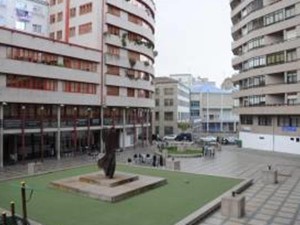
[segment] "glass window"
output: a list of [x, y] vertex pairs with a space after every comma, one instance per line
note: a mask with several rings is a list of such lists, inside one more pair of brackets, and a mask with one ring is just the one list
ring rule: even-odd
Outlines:
[[16, 21], [15, 23], [16, 29], [21, 30], [25, 30], [26, 28], [26, 22], [22, 21]]

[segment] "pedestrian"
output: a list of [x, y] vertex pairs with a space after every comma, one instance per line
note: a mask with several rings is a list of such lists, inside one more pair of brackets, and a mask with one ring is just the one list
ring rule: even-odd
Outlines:
[[157, 158], [155, 154], [153, 156], [152, 162], [152, 166], [155, 167], [156, 167], [156, 162]]

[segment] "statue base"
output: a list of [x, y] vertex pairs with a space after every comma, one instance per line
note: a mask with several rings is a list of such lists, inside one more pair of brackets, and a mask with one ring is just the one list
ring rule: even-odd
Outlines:
[[158, 187], [163, 185], [167, 183], [166, 179], [164, 178], [148, 176], [131, 174], [127, 173], [116, 172], [114, 178], [110, 179], [105, 177], [103, 171], [94, 173], [78, 176], [68, 178], [51, 182], [51, 186], [58, 189], [65, 191], [73, 192], [77, 194], [104, 201], [111, 202], [117, 202]]

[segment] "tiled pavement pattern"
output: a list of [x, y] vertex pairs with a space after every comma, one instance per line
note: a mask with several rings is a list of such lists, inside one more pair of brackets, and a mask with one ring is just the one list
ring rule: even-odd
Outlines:
[[[254, 185], [252, 186], [243, 193], [246, 197], [246, 216], [241, 219], [226, 218], [221, 215], [220, 209], [198, 224], [209, 225], [300, 225], [300, 157], [291, 155], [279, 154], [275, 154], [257, 151], [237, 149], [231, 146], [226, 146], [212, 158], [181, 159], [181, 167], [182, 171], [205, 174], [245, 178], [254, 178]], [[60, 161], [52, 160], [45, 160], [43, 168], [46, 171], [56, 170], [58, 169], [74, 167], [81, 165], [95, 164], [95, 159], [89, 156], [81, 156], [73, 158], [65, 158]], [[262, 185], [260, 178], [262, 169], [267, 167], [267, 165], [271, 165], [279, 170], [279, 184], [269, 185]], [[0, 171], [0, 181], [22, 175], [27, 169], [25, 165], [17, 165], [8, 167]], [[119, 162], [125, 162], [136, 153], [151, 153], [154, 149], [144, 149], [142, 150], [138, 148], [116, 154]]]

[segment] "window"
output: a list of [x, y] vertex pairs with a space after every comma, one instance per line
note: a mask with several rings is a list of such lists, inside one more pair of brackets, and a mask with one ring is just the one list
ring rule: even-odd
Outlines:
[[74, 27], [70, 27], [69, 30], [69, 35], [70, 37], [74, 37], [76, 34], [76, 28]]
[[292, 6], [285, 9], [285, 16], [287, 20], [289, 18], [295, 16], [295, 5]]
[[191, 101], [191, 107], [200, 107], [200, 102], [198, 101]]
[[284, 63], [285, 59], [284, 54], [284, 52], [278, 52], [276, 53], [272, 53], [274, 54], [267, 55], [267, 65], [271, 65], [276, 64]]
[[50, 15], [50, 24], [56, 23], [55, 22], [55, 17], [56, 19], [55, 14], [51, 14], [53, 15]]
[[287, 50], [286, 55], [286, 61], [289, 62], [295, 61], [297, 58], [297, 54], [296, 49], [291, 49], [293, 50]]
[[42, 25], [35, 24], [31, 25], [33, 26], [33, 32], [38, 33], [42, 33]]
[[284, 20], [284, 10], [279, 10], [275, 12], [269, 14], [264, 17], [264, 24], [265, 26], [270, 25], [274, 23], [279, 22], [283, 20]]
[[278, 119], [278, 126], [281, 127], [300, 127], [300, 117], [298, 116], [279, 116]]
[[160, 94], [160, 89], [158, 88], [155, 89], [155, 94], [158, 95]]
[[57, 22], [61, 22], [63, 18], [63, 12], [59, 12], [58, 14], [57, 12]]
[[166, 126], [165, 125], [164, 130], [165, 135], [170, 135], [174, 133], [173, 129], [174, 128], [170, 126]]
[[155, 120], [158, 121], [159, 121], [160, 115], [159, 117], [159, 112], [155, 112]]
[[244, 115], [240, 117], [241, 123], [243, 125], [252, 125], [253, 123], [253, 117], [251, 116], [246, 116]]
[[298, 82], [297, 77], [297, 71], [291, 71], [287, 72], [287, 82], [288, 84], [297, 83]]
[[79, 15], [80, 15], [86, 14], [92, 12], [92, 3], [86, 3], [88, 4], [81, 5], [79, 8]]
[[167, 95], [173, 95], [174, 93], [174, 89], [172, 88], [164, 88], [164, 94]]
[[49, 34], [49, 38], [54, 39], [55, 39], [55, 34], [56, 33], [52, 32]]
[[40, 78], [15, 75], [8, 75], [7, 78], [7, 82], [6, 86], [9, 87], [15, 88], [34, 89], [40, 90], [57, 91], [57, 81], [49, 79]]
[[164, 116], [165, 121], [173, 121], [174, 119], [174, 117], [173, 112], [166, 112], [165, 111]]
[[108, 5], [108, 13], [113, 15], [116, 16], [120, 17], [120, 11], [121, 13], [120, 9], [111, 5]]
[[70, 18], [72, 18], [76, 16], [76, 8], [74, 7], [70, 9]]
[[291, 40], [296, 38], [297, 37], [296, 28], [290, 28], [292, 29], [287, 29], [286, 32], [286, 40]]
[[118, 56], [119, 58], [120, 53], [120, 49], [121, 48], [110, 45], [108, 45], [108, 50], [107, 50], [109, 54], [116, 56]]
[[94, 84], [83, 83], [77, 82], [73, 82], [65, 81], [64, 84], [63, 88], [64, 92], [80, 93], [85, 94], [96, 94], [96, 85]]
[[287, 96], [287, 104], [290, 105], [295, 105], [297, 102], [297, 98], [298, 100], [297, 95], [297, 93], [288, 93]]
[[58, 31], [56, 33], [56, 39], [58, 40], [62, 40], [62, 30]]
[[117, 27], [110, 25], [108, 25], [108, 34], [119, 36], [120, 36], [120, 29]]
[[160, 99], [155, 99], [155, 105], [157, 108], [160, 104]]
[[135, 97], [135, 89], [131, 88], [127, 88], [127, 97]]
[[164, 99], [164, 106], [173, 106], [174, 104], [173, 99]]
[[115, 86], [107, 86], [107, 95], [110, 96], [119, 96], [119, 87]]
[[92, 23], [85, 23], [87, 24], [83, 24], [79, 26], [79, 35], [87, 34], [88, 33], [92, 32]]
[[16, 21], [16, 25], [15, 23], [16, 27], [16, 29], [21, 30], [25, 30], [26, 28], [26, 22], [20, 21]]
[[136, 24], [141, 25], [143, 24], [142, 20], [138, 17], [134, 15], [130, 14], [128, 14], [128, 21], [129, 21]]
[[258, 119], [258, 125], [261, 126], [271, 126], [272, 124], [272, 117], [270, 116], [259, 116]]
[[114, 66], [108, 65], [107, 68], [107, 74], [112, 75], [120, 75], [120, 67], [116, 66]]
[[50, 6], [52, 6], [56, 4], [56, 0], [50, 0]]

